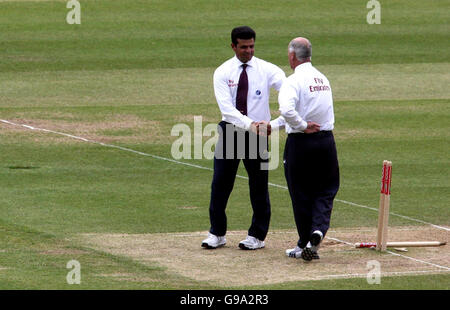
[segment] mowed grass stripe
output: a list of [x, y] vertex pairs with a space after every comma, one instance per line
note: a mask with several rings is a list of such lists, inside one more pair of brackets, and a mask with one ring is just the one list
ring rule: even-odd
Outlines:
[[192, 1], [188, 0], [168, 1], [85, 1], [82, 5], [82, 25], [67, 25], [65, 18], [68, 11], [63, 2], [1, 2], [0, 30], [3, 40], [0, 49], [0, 71], [5, 72], [61, 70], [98, 70], [150, 68], [215, 67], [219, 61], [228, 57], [229, 37], [230, 29], [237, 25], [251, 23], [258, 34], [257, 41], [260, 57], [279, 64], [284, 63], [287, 44], [294, 37], [301, 35], [308, 36], [314, 44], [314, 58], [318, 63], [329, 64], [415, 63], [424, 61], [445, 63], [449, 61], [450, 55], [441, 52], [447, 49], [448, 29], [446, 12], [448, 8], [445, 1], [433, 1], [432, 6], [428, 2], [400, 0], [383, 3], [382, 24], [374, 26], [367, 23], [366, 18], [368, 11], [365, 4], [358, 0], [348, 0], [337, 2], [332, 0], [299, 2], [262, 0], [256, 4], [252, 1]]
[[[105, 221], [105, 227], [96, 227], [92, 222], [79, 226], [85, 229], [128, 229], [139, 232], [152, 231], [201, 230], [208, 222], [207, 216], [208, 196], [211, 174], [189, 172], [177, 173], [178, 168], [140, 159], [129, 161], [135, 155], [115, 156], [115, 150], [106, 151], [100, 147], [93, 146], [87, 147], [65, 138], [57, 139], [53, 135], [11, 131], [3, 126], [2, 131], [2, 144], [9, 152], [1, 154], [6, 167], [15, 166], [44, 166], [46, 170], [18, 171], [4, 174], [8, 185], [4, 187], [5, 214], [15, 217], [19, 210], [30, 208], [39, 201], [32, 197], [41, 190], [39, 197], [51, 200], [37, 203], [43, 207], [32, 211], [42, 213], [38, 218], [46, 217], [45, 205], [58, 209], [63, 217], [65, 208], [73, 205], [75, 213], [80, 208], [89, 214], [114, 210], [111, 222]], [[447, 207], [449, 162], [445, 155], [448, 151], [446, 121], [447, 100], [422, 100], [418, 101], [406, 101], [344, 102], [336, 105], [336, 137], [340, 158], [342, 184], [338, 199], [369, 206], [376, 206], [378, 202], [380, 167], [382, 160], [388, 158], [395, 162], [393, 191], [392, 212], [440, 225], [448, 225], [449, 211]], [[18, 120], [36, 120], [31, 124], [37, 127], [43, 124], [56, 131], [65, 131], [75, 135], [101, 137], [101, 141], [164, 157], [171, 158], [170, 150], [171, 144], [177, 137], [168, 136], [173, 125], [189, 113], [200, 115], [207, 110], [206, 119], [217, 117], [217, 109], [208, 109], [206, 104], [192, 105], [157, 105], [149, 109], [144, 106], [124, 106], [115, 108], [113, 113], [106, 107], [27, 108], [17, 109], [1, 109], [9, 116], [20, 116]], [[104, 132], [106, 124], [116, 124], [117, 120], [138, 120], [138, 124], [151, 123], [155, 118], [160, 122], [163, 141], [152, 139], [152, 127], [148, 133], [139, 130], [135, 131], [136, 138], [130, 139], [128, 135], [110, 135]], [[246, 220], [249, 215], [247, 186], [237, 186], [230, 200], [230, 216], [233, 229], [241, 229], [247, 225]], [[340, 226], [377, 225], [373, 211], [364, 212], [338, 206], [333, 214], [333, 225]], [[278, 203], [274, 210], [273, 227], [285, 228], [292, 225], [291, 207], [288, 195], [274, 191], [272, 199]], [[17, 186], [26, 185], [36, 187], [37, 192], [26, 192], [19, 209], [12, 208], [11, 202], [18, 199], [11, 192], [10, 178], [17, 178]], [[270, 172], [270, 179], [272, 184], [285, 184], [284, 174], [281, 166], [276, 170]], [[96, 192], [85, 186], [96, 179], [95, 174], [105, 174], [105, 186], [94, 185], [101, 191]], [[184, 221], [167, 224], [164, 209], [171, 210], [169, 215], [193, 220], [185, 227]], [[38, 219], [32, 222], [50, 228], [56, 223], [58, 229], [73, 230], [53, 221], [40, 223]], [[34, 183], [34, 178], [27, 180], [19, 177], [23, 174], [41, 176], [46, 182]], [[212, 167], [212, 162], [204, 159], [187, 161], [195, 165]], [[393, 217], [391, 225], [406, 225], [411, 221]], [[198, 206], [191, 212], [176, 213], [178, 207]], [[138, 223], [133, 223], [133, 215], [148, 210]], [[440, 125], [432, 132], [425, 128], [426, 122]], [[193, 114], [182, 121], [192, 128]], [[82, 201], [79, 193], [84, 193], [93, 201]], [[133, 200], [125, 203], [130, 190], [135, 196]], [[281, 134], [280, 152], [282, 153], [285, 135]], [[66, 179], [66, 175], [72, 169], [77, 172]], [[71, 190], [70, 182], [74, 182], [77, 191]], [[246, 176], [245, 169], [241, 166], [239, 173]], [[113, 210], [109, 208], [110, 200], [115, 206]], [[137, 189], [132, 187], [134, 183], [141, 184]], [[164, 207], [160, 211], [157, 206], [160, 202]], [[61, 189], [50, 193], [50, 188]], [[96, 132], [96, 125], [100, 126], [100, 132]], [[162, 215], [162, 219], [155, 219], [156, 215]], [[368, 131], [373, 133], [368, 141]], [[424, 208], [434, 211], [424, 213]], [[186, 200], [186, 192], [191, 193]], [[118, 222], [119, 218], [127, 221]]]
[[[0, 89], [2, 96], [0, 107], [31, 107], [101, 106], [118, 107], [124, 105], [147, 105], [165, 104], [169, 105], [178, 104], [187, 105], [203, 103], [210, 103], [218, 113], [212, 86], [212, 76], [215, 68], [182, 68], [174, 69], [88, 71], [28, 72], [18, 75], [7, 72], [0, 73]], [[450, 82], [450, 64], [433, 64], [429, 63], [381, 65], [324, 65], [317, 62], [318, 69], [328, 77], [332, 84], [334, 101], [386, 100], [450, 99], [450, 91], [447, 86]], [[285, 66], [287, 58], [280, 64], [288, 76], [293, 71]], [[276, 102], [277, 98], [274, 91], [270, 102]]]
[[[0, 120], [2, 122], [14, 126], [20, 126], [32, 130], [34, 130], [52, 134], [61, 135], [68, 138], [77, 140], [89, 143], [97, 144], [106, 147], [111, 148], [118, 149], [122, 151], [129, 152], [142, 156], [145, 156], [164, 161], [194, 168], [212, 171], [214, 170], [211, 168], [198, 165], [168, 158], [135, 150], [128, 148], [122, 147], [115, 145], [105, 143], [92, 140], [66, 133], [51, 130], [44, 128], [40, 128], [31, 126], [27, 124], [19, 124], [15, 123], [5, 120]], [[435, 228], [447, 231], [450, 231], [450, 228], [445, 227], [441, 226], [418, 219], [403, 215], [392, 212], [389, 213], [393, 216], [397, 216], [407, 220], [429, 225]], [[336, 199], [336, 201], [345, 204], [378, 212], [378, 209], [370, 207], [353, 202], [340, 199]], [[269, 186], [280, 188], [287, 190], [287, 186], [277, 184], [269, 182]], [[239, 174], [235, 177], [248, 180], [248, 176], [240, 175]]]

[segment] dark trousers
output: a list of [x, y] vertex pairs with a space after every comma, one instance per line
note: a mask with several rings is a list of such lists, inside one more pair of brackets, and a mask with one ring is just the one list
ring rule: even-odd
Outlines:
[[[259, 152], [252, 152], [251, 147], [252, 144], [251, 139], [259, 139], [251, 133], [241, 131], [230, 124], [222, 121], [219, 125], [219, 140], [216, 147], [216, 151], [214, 161], [214, 173], [211, 188], [211, 197], [209, 210], [211, 227], [210, 232], [215, 235], [222, 236], [226, 234], [227, 228], [227, 218], [225, 210], [227, 205], [228, 200], [233, 188], [237, 172], [241, 159], [248, 174], [249, 183], [250, 200], [253, 211], [252, 223], [248, 231], [249, 235], [257, 238], [260, 240], [264, 240], [268, 232], [271, 212], [268, 188], [268, 170], [261, 169], [261, 163], [269, 161], [261, 156]], [[231, 144], [234, 150], [227, 153], [230, 149]], [[238, 137], [241, 133], [245, 140]], [[232, 139], [226, 139], [233, 135]], [[225, 142], [230, 140], [232, 144]]]
[[322, 131], [314, 134], [303, 134], [301, 133], [289, 134], [286, 142], [284, 154], [284, 163], [285, 173], [293, 208], [295, 221], [299, 237], [298, 246], [304, 248], [310, 240], [310, 236], [315, 230], [319, 230], [325, 235], [329, 228], [333, 202], [339, 188], [339, 168], [336, 147], [333, 135], [331, 131]]

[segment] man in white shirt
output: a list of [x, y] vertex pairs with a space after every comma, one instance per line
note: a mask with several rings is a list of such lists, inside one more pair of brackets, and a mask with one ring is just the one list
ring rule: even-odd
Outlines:
[[280, 111], [286, 122], [286, 131], [288, 135], [285, 146], [284, 159], [285, 174], [292, 202], [299, 239], [295, 248], [286, 250], [286, 254], [291, 257], [302, 258], [307, 261], [319, 258], [317, 251], [329, 227], [333, 201], [339, 189], [339, 168], [336, 147], [332, 131], [334, 127], [334, 117], [332, 93], [328, 79], [311, 64], [311, 44], [306, 38], [296, 38], [289, 43], [288, 51], [289, 63], [294, 73], [286, 79], [279, 93], [279, 101]]
[[242, 26], [233, 29], [231, 35], [231, 46], [236, 55], [225, 62], [214, 71], [214, 90], [217, 102], [222, 115], [222, 120], [219, 124], [219, 140], [216, 146], [214, 161], [214, 173], [211, 188], [211, 197], [209, 210], [211, 227], [208, 236], [202, 243], [202, 247], [212, 249], [225, 245], [226, 241], [227, 219], [225, 211], [228, 199], [232, 190], [241, 158], [248, 173], [249, 181], [250, 199], [253, 211], [252, 222], [246, 239], [241, 241], [239, 245], [240, 249], [249, 249], [253, 250], [265, 247], [264, 241], [268, 231], [271, 213], [268, 189], [268, 171], [261, 168], [261, 164], [269, 159], [262, 154], [267, 148], [267, 137], [261, 138], [257, 134], [265, 135], [258, 131], [259, 125], [264, 125], [264, 129], [268, 128], [266, 134], [270, 134], [270, 130], [284, 124], [284, 120], [279, 118], [270, 122], [269, 94], [271, 88], [279, 90], [285, 78], [285, 73], [278, 67], [254, 56], [255, 33], [250, 27]]

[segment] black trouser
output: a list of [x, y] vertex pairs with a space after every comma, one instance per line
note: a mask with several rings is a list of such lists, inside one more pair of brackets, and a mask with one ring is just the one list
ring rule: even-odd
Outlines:
[[[264, 240], [268, 232], [271, 212], [268, 188], [268, 170], [261, 169], [261, 163], [269, 161], [264, 154], [261, 156], [260, 152], [255, 152], [252, 146], [253, 142], [257, 141], [257, 149], [260, 146], [265, 149], [267, 156], [267, 138], [261, 138], [247, 131], [245, 132], [236, 128], [230, 124], [223, 121], [219, 123], [219, 140], [217, 144], [214, 160], [214, 173], [211, 188], [211, 197], [209, 210], [211, 226], [210, 231], [213, 235], [222, 236], [226, 234], [227, 228], [227, 219], [225, 211], [229, 197], [232, 191], [238, 168], [241, 159], [242, 159], [249, 178], [250, 199], [253, 211], [252, 223], [248, 231], [248, 235]], [[259, 142], [265, 139], [264, 143]], [[245, 137], [245, 141], [241, 138]]]
[[295, 221], [299, 237], [298, 246], [304, 248], [310, 240], [310, 236], [315, 230], [319, 230], [325, 235], [329, 228], [333, 202], [339, 188], [339, 168], [336, 147], [333, 135], [331, 131], [322, 131], [314, 134], [307, 134], [299, 133], [289, 134], [286, 142], [284, 154], [284, 162], [285, 174], [293, 207]]

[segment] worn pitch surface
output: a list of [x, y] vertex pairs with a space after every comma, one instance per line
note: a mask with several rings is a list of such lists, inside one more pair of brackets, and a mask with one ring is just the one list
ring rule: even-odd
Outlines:
[[[330, 230], [321, 247], [320, 260], [308, 262], [298, 259], [288, 258], [285, 254], [285, 249], [295, 246], [296, 232], [291, 230], [269, 232], [264, 249], [253, 251], [239, 250], [238, 244], [246, 235], [246, 231], [232, 231], [228, 233], [226, 246], [215, 250], [208, 250], [201, 248], [201, 242], [206, 236], [206, 232], [153, 234], [83, 234], [78, 236], [85, 244], [113, 254], [125, 256], [146, 264], [164, 266], [169, 272], [200, 281], [204, 281], [221, 286], [241, 286], [312, 280], [358, 277], [365, 278], [374, 266], [367, 263], [374, 260], [379, 262], [381, 276], [450, 272], [450, 251], [447, 245], [439, 247], [408, 248], [408, 252], [400, 252], [390, 248], [387, 253], [380, 253], [370, 249], [356, 249], [352, 244], [358, 242], [374, 242], [376, 234], [376, 228], [342, 228], [335, 230]], [[429, 227], [392, 227], [389, 232], [391, 241], [430, 241], [434, 240], [445, 241], [450, 237], [448, 232]]]

